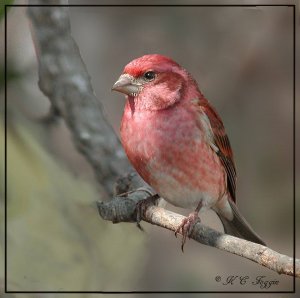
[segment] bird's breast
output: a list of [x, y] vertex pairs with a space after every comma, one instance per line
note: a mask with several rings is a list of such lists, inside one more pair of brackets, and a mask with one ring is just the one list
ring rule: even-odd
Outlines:
[[[220, 188], [215, 186], [222, 182], [224, 185], [224, 173], [220, 166], [220, 162], [215, 154], [206, 142], [204, 132], [196, 125], [195, 116], [192, 112], [177, 106], [169, 109], [153, 112], [144, 112], [136, 111], [132, 113], [131, 109], [127, 106], [124, 113], [121, 126], [121, 140], [127, 155], [132, 164], [145, 181], [149, 184], [163, 197], [175, 205], [184, 207], [195, 204], [190, 201], [199, 201], [199, 193], [205, 193], [210, 192], [209, 196], [219, 196]], [[189, 204], [182, 204], [181, 200], [183, 195], [190, 196], [190, 200]]]

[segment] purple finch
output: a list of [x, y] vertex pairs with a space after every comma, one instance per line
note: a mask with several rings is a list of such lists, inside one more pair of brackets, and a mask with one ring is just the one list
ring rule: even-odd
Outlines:
[[194, 224], [198, 219], [198, 213], [211, 208], [217, 213], [222, 222], [226, 233], [265, 245], [263, 241], [252, 229], [238, 210], [236, 204], [236, 171], [233, 159], [233, 153], [220, 116], [200, 91], [196, 82], [188, 72], [170, 58], [156, 54], [142, 56], [127, 64], [122, 74], [112, 89], [124, 93], [127, 99], [121, 126], [121, 140], [126, 153], [131, 163], [143, 179], [162, 197], [168, 202], [176, 206], [184, 208], [197, 208], [181, 224], [183, 239], [182, 247]]

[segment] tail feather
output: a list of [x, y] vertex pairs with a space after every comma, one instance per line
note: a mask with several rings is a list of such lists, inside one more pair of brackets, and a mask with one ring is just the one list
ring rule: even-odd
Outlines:
[[219, 217], [223, 225], [225, 233], [234, 236], [253, 242], [266, 246], [266, 243], [257, 235], [243, 216], [242, 216], [237, 207], [233, 201], [229, 199], [228, 201], [230, 204], [231, 208], [233, 212], [233, 220], [230, 221], [220, 214], [218, 214]]

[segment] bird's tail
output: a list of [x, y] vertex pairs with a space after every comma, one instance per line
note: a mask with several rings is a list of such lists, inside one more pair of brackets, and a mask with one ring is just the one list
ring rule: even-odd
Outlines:
[[266, 243], [257, 235], [243, 216], [242, 216], [234, 202], [232, 200], [228, 199], [228, 201], [230, 205], [233, 212], [233, 219], [230, 221], [220, 214], [218, 214], [219, 217], [223, 225], [225, 233], [234, 236], [253, 242], [266, 246]]

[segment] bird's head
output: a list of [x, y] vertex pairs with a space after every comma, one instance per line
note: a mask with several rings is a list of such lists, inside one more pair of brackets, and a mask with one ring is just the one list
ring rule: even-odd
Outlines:
[[197, 85], [185, 69], [168, 57], [156, 54], [152, 54], [143, 56], [132, 61], [126, 65], [122, 74], [112, 88], [112, 90], [118, 91], [127, 95], [128, 99], [135, 103], [135, 109], [144, 110], [159, 110], [164, 109], [174, 104], [184, 97], [188, 88], [189, 92], [193, 90], [195, 93], [199, 92]]

